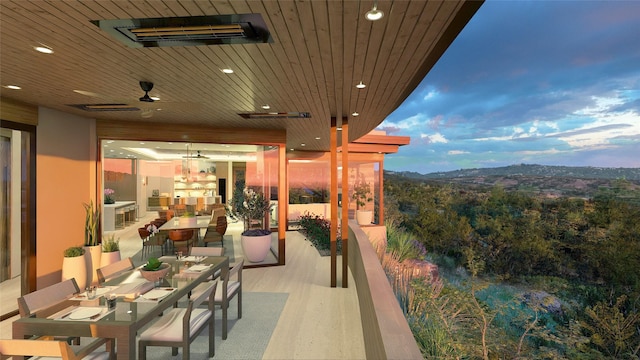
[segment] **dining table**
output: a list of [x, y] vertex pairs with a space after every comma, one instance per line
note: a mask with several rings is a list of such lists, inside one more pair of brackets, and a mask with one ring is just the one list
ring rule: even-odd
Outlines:
[[[223, 278], [229, 270], [229, 258], [225, 256], [216, 256], [179, 259], [165, 256], [160, 259], [172, 266], [165, 277], [150, 283], [142, 277], [138, 268], [124, 273], [119, 276], [104, 283], [97, 290], [98, 298], [89, 300], [84, 292], [75, 295], [53, 306], [37, 311], [30, 317], [25, 317], [15, 320], [12, 325], [12, 335], [15, 340], [44, 335], [63, 336], [92, 337], [115, 339], [117, 360], [136, 359], [136, 336], [139, 329], [156, 319], [168, 308], [174, 306], [180, 300], [187, 297], [197, 285], [207, 280], [219, 269]], [[107, 298], [116, 298], [114, 309], [108, 309]], [[146, 297], [145, 294], [160, 294]]]
[[200, 215], [196, 216], [196, 220], [195, 224], [188, 224], [180, 221], [180, 217], [173, 217], [160, 226], [157, 230], [162, 231], [181, 230], [188, 229], [194, 229], [197, 236], [197, 240], [199, 241], [201, 237], [200, 230], [205, 229], [210, 225], [211, 217], [213, 215]]

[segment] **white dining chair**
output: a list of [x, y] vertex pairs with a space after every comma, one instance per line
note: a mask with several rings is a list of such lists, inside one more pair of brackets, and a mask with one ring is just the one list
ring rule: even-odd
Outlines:
[[[223, 256], [224, 252], [224, 247], [191, 247], [189, 255], [194, 256]], [[214, 273], [210, 280], [215, 279], [219, 277], [221, 273], [221, 269], [217, 269]]]
[[100, 284], [104, 283], [107, 279], [113, 278], [123, 273], [134, 269], [134, 265], [131, 257], [118, 261], [97, 269], [98, 283]]
[[[214, 308], [214, 299], [216, 292], [218, 281], [206, 282], [207, 286], [200, 292], [194, 293], [190, 299], [187, 308], [173, 308], [167, 312], [159, 319], [140, 334], [138, 343], [140, 360], [146, 360], [146, 348], [149, 346], [157, 346], [172, 347], [172, 356], [178, 355], [178, 347], [182, 347], [182, 360], [188, 360], [190, 356], [190, 345], [205, 328], [208, 327], [209, 347], [209, 357], [213, 357], [215, 353], [214, 347], [215, 343], [214, 336], [215, 327]], [[207, 308], [197, 308], [207, 300]]]
[[0, 339], [0, 359], [7, 359], [13, 356], [32, 356], [32, 360], [43, 359], [60, 358], [66, 360], [105, 360], [113, 358], [114, 353], [106, 351], [96, 351], [103, 343], [95, 339], [91, 344], [83, 346], [80, 350], [78, 347], [69, 345], [67, 342], [63, 341], [32, 339], [18, 340], [20, 339]]
[[243, 259], [231, 268], [223, 279], [222, 290], [216, 293], [214, 303], [221, 306], [222, 314], [222, 338], [223, 340], [227, 339], [228, 324], [227, 323], [229, 302], [235, 297], [237, 298], [237, 317], [239, 320], [242, 316], [242, 274], [244, 259]]

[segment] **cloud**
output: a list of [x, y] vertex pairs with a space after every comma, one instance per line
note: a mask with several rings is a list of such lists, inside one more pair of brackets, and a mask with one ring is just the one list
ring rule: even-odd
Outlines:
[[579, 2], [522, 1], [510, 2], [489, 0], [485, 2], [423, 81], [399, 108], [387, 117], [380, 127], [392, 129], [394, 134], [411, 136], [413, 142], [385, 161], [385, 166], [396, 166], [395, 156], [403, 156], [403, 166], [431, 171], [453, 170], [465, 167], [499, 166], [517, 163], [565, 164], [575, 166], [607, 166], [603, 161], [618, 164], [638, 164], [638, 144], [640, 136], [640, 65], [640, 46], [635, 46], [640, 35], [640, 1], [601, 1]]

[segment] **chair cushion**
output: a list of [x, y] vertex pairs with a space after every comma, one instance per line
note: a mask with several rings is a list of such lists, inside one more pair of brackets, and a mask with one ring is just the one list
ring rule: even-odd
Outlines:
[[[161, 318], [140, 334], [140, 340], [167, 341], [181, 341], [183, 338], [182, 330], [183, 324], [182, 320], [187, 309], [181, 308], [174, 308], [164, 314]], [[196, 330], [200, 328], [211, 316], [209, 309], [202, 309], [198, 308], [192, 310], [190, 322], [190, 335], [194, 334]]]
[[[240, 283], [236, 281], [229, 281], [227, 285], [227, 297], [228, 299], [232, 297], [238, 290], [240, 286]], [[218, 303], [222, 302], [222, 291], [218, 290], [219, 291], [216, 291], [215, 297], [214, 299], [216, 303]]]

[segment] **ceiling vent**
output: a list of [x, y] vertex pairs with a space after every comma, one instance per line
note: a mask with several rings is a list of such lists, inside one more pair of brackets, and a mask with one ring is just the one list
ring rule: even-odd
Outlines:
[[243, 113], [237, 114], [242, 117], [248, 119], [253, 119], [266, 118], [264, 119], [273, 118], [311, 118], [310, 112], [269, 112], [267, 113]]
[[99, 20], [91, 21], [96, 25], [130, 47], [196, 46], [204, 45], [264, 43], [273, 42], [265, 22], [260, 14], [239, 14], [235, 15], [227, 15], [184, 17], [158, 18]]
[[105, 111], [137, 111], [141, 110], [137, 107], [126, 104], [72, 104], [68, 106], [70, 106], [86, 111], [96, 112]]

